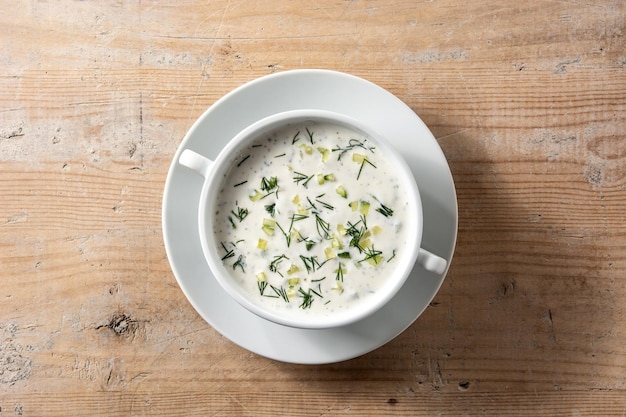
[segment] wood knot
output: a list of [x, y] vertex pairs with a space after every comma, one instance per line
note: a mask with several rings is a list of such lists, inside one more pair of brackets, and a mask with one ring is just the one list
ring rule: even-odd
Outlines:
[[128, 332], [133, 322], [131, 318], [125, 314], [121, 314], [113, 317], [110, 322], [109, 326], [116, 334], [121, 335]]
[[468, 381], [462, 381], [458, 383], [459, 390], [463, 391], [468, 390], [470, 386], [470, 382]]
[[128, 314], [124, 313], [120, 313], [113, 315], [107, 324], [100, 325], [95, 328], [98, 330], [104, 328], [111, 329], [115, 335], [120, 336], [125, 336], [134, 337], [137, 330], [137, 321]]

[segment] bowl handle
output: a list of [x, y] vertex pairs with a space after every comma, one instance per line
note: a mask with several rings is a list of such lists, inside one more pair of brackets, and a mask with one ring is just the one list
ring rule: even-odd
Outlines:
[[205, 178], [207, 177], [214, 163], [215, 162], [201, 155], [196, 152], [189, 149], [185, 149], [181, 154], [178, 160], [179, 163], [184, 166], [193, 170]]
[[430, 252], [420, 248], [418, 254], [417, 263], [425, 269], [429, 271], [440, 275], [444, 273], [446, 269], [448, 262], [444, 259]]

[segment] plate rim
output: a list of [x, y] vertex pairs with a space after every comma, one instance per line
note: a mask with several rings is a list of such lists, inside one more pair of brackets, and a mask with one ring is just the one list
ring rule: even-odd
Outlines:
[[[405, 103], [389, 91], [370, 81], [347, 73], [324, 69], [299, 69], [278, 72], [263, 76], [247, 82], [237, 87], [221, 97], [204, 111], [194, 122], [188, 130], [179, 144], [168, 170], [164, 188], [162, 203], [162, 229], [167, 258], [177, 283], [187, 299], [201, 317], [213, 328], [229, 340], [247, 350], [268, 358], [291, 363], [310, 364], [322, 364], [336, 362], [351, 359], [370, 352], [389, 342], [402, 333], [419, 318], [439, 291], [446, 277], [455, 252], [458, 234], [458, 203], [454, 181], [444, 154], [432, 133], [418, 115]], [[244, 345], [233, 339], [232, 335], [204, 314], [195, 296], [189, 293], [183, 274], [174, 258], [175, 254], [170, 247], [172, 240], [168, 229], [169, 223], [167, 215], [169, 193], [175, 170], [184, 168], [178, 165], [178, 158], [183, 149], [187, 148], [195, 132], [213, 112], [225, 103], [250, 88], [254, 89], [256, 85], [287, 77], [300, 75], [317, 75], [324, 77], [351, 79], [351, 82], [358, 82], [380, 91], [395, 99], [396, 103], [408, 109], [415, 117], [411, 122], [420, 123], [420, 128], [429, 134], [429, 140], [433, 141], [441, 154], [436, 156], [444, 163], [448, 171], [453, 199], [447, 202], [453, 210], [454, 220], [454, 232], [450, 240], [450, 252], [446, 269], [441, 275], [429, 301], [406, 325], [393, 336], [372, 345], [357, 354], [337, 355], [331, 360], [326, 359], [304, 358], [300, 360], [286, 359], [282, 358], [274, 352], [261, 352]], [[307, 329], [291, 329], [302, 333], [313, 332], [335, 331], [339, 329], [325, 329], [321, 330]], [[267, 322], [271, 326], [283, 326]], [[198, 196], [201, 189], [197, 189]], [[211, 279], [216, 279], [210, 275]]]

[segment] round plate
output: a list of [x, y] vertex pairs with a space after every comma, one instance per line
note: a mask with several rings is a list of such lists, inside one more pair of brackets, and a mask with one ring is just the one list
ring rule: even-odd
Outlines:
[[322, 70], [293, 70], [265, 76], [239, 87], [216, 102], [196, 121], [181, 143], [172, 162], [165, 184], [162, 215], [165, 247], [174, 274], [183, 292], [195, 309], [212, 327], [239, 346], [266, 357], [291, 363], [312, 364], [330, 363], [349, 359], [365, 354], [390, 341], [412, 324], [433, 299], [445, 276], [428, 272], [416, 266], [400, 291], [386, 306], [364, 320], [344, 327], [329, 329], [297, 329], [276, 324], [257, 317], [228, 296], [214, 278], [203, 256], [197, 226], [199, 197], [204, 178], [177, 163], [180, 153], [187, 148], [214, 159], [225, 144], [241, 130], [252, 123], [277, 112], [308, 108], [336, 111], [366, 122], [392, 142], [404, 157], [414, 173], [421, 195], [424, 213], [423, 248], [451, 260], [455, 248], [458, 218], [455, 188], [445, 156], [432, 134], [418, 116], [399, 99], [379, 86], [357, 77], [338, 72]]

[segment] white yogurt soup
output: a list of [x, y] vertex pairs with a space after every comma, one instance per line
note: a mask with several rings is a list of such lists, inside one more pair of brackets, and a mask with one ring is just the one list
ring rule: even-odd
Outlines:
[[342, 125], [312, 121], [290, 125], [259, 136], [247, 145], [222, 180], [221, 189], [213, 207], [214, 213], [213, 235], [224, 269], [235, 282], [242, 287], [253, 302], [289, 316], [340, 314], [369, 300], [391, 278], [404, 252], [413, 250], [407, 239], [410, 232], [407, 221], [413, 214], [404, 188], [391, 163], [381, 149], [365, 136]]

